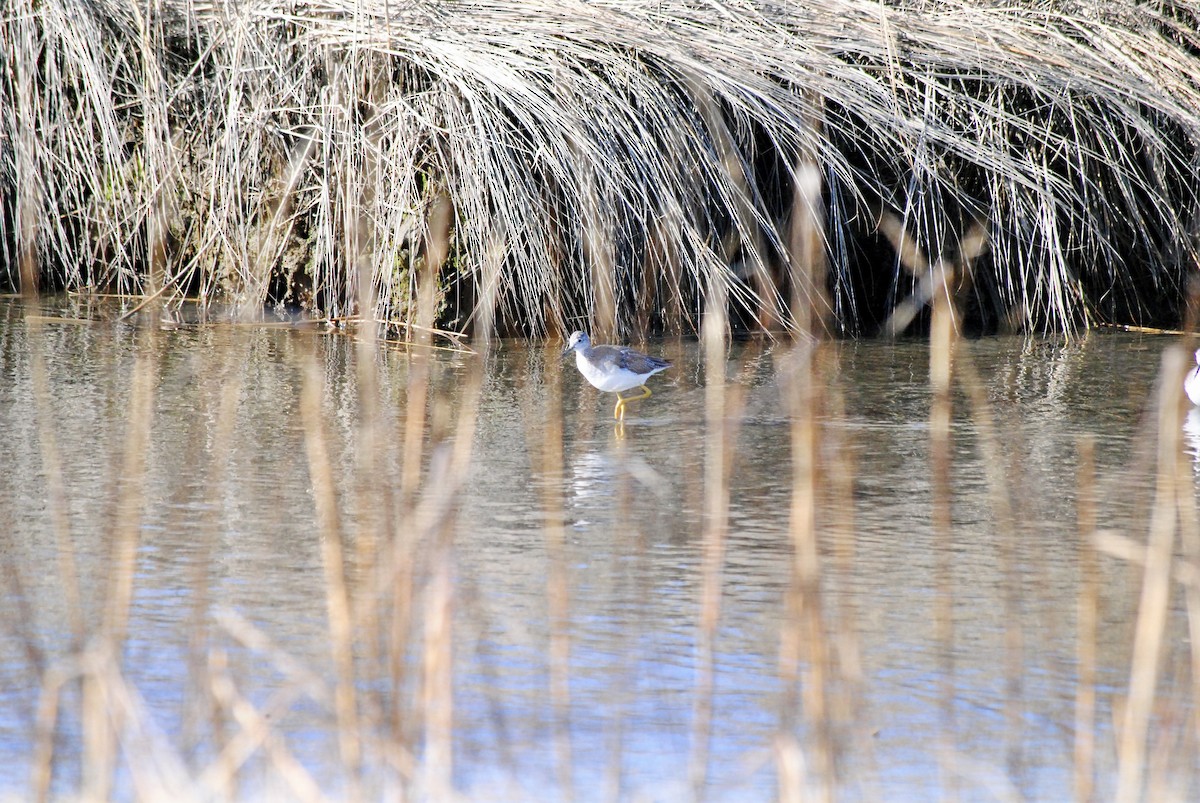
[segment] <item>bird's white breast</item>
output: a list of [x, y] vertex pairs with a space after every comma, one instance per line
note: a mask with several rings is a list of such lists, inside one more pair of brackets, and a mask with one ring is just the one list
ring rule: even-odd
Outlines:
[[614, 364], [607, 364], [602, 361], [596, 366], [586, 359], [582, 351], [576, 351], [576, 364], [580, 372], [591, 385], [604, 392], [619, 392], [641, 386], [644, 381], [642, 377], [620, 368]]

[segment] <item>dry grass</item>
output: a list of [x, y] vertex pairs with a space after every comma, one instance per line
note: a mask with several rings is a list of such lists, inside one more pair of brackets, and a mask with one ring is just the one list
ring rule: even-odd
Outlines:
[[[0, 236], [13, 283], [103, 289], [163, 298], [228, 299], [252, 312], [270, 301], [297, 301], [324, 315], [399, 326], [413, 345], [400, 420], [376, 406], [379, 339], [368, 325], [356, 341], [356, 453], [349, 469], [329, 453], [325, 376], [313, 351], [296, 358], [306, 462], [317, 522], [331, 677], [316, 675], [236, 613], [210, 610], [206, 562], [197, 571], [191, 682], [197, 719], [212, 755], [192, 755], [157, 732], [122, 664], [157, 373], [150, 358], [136, 363], [111, 532], [114, 547], [101, 631], [88, 639], [68, 521], [54, 519], [57, 561], [74, 639], [65, 659], [41, 654], [16, 566], [4, 576], [15, 604], [3, 623], [25, 646], [38, 688], [29, 796], [49, 800], [56, 770], [78, 760], [80, 795], [104, 800], [126, 781], [142, 799], [239, 798], [251, 757], [293, 798], [455, 797], [453, 652], [464, 601], [456, 580], [456, 496], [469, 472], [491, 333], [574, 328], [581, 317], [600, 336], [650, 328], [699, 329], [703, 343], [706, 448], [695, 490], [704, 500], [687, 788], [702, 798], [712, 774], [716, 641], [723, 608], [730, 486], [746, 382], [727, 378], [727, 331], [742, 324], [802, 333], [778, 358], [791, 444], [789, 612], [779, 636], [779, 676], [788, 690], [772, 752], [780, 799], [835, 799], [847, 786], [846, 751], [870, 752], [854, 607], [829, 605], [822, 580], [855, 562], [854, 469], [836, 432], [819, 424], [843, 406], [813, 335], [881, 326], [898, 333], [926, 314], [930, 323], [930, 515], [942, 559], [932, 626], [943, 649], [942, 759], [949, 791], [970, 771], [954, 748], [952, 566], [955, 404], [965, 405], [987, 463], [986, 494], [1009, 550], [1017, 548], [1012, 471], [961, 330], [970, 317], [1066, 329], [1093, 316], [1150, 316], [1173, 297], [1193, 259], [1197, 7], [1186, 4], [1080, 10], [843, 2], [831, 7], [608, 3], [583, 6], [191, 2], [144, 17], [142, 5], [16, 1], [0, 12], [0, 46], [11, 69], [0, 74]], [[1082, 567], [1073, 779], [1081, 801], [1095, 790], [1097, 550], [1141, 567], [1142, 593], [1119, 732], [1120, 797], [1157, 799], [1174, 789], [1173, 769], [1194, 767], [1197, 675], [1186, 722], [1156, 731], [1167, 601], [1177, 584], [1185, 590], [1189, 628], [1200, 634], [1196, 514], [1178, 437], [1183, 345], [1169, 349], [1155, 406], [1156, 492], [1146, 543], [1096, 530], [1088, 470], [1079, 472]], [[552, 407], [535, 457], [546, 555], [550, 732], [560, 798], [573, 797], [571, 603], [562, 509], [562, 411]], [[279, 721], [301, 699], [329, 713], [344, 776], [337, 790], [324, 789], [290, 748]], [[58, 510], [68, 492], [41, 352], [30, 360], [48, 502]], [[1016, 624], [1006, 632], [1006, 769], [1019, 776], [1024, 635]], [[428, 350], [439, 327], [476, 334], [453, 400], [434, 378]], [[250, 700], [223, 644], [232, 642], [261, 656], [283, 680], [267, 700]], [[1021, 619], [1015, 555], [1002, 550], [1006, 619]], [[220, 472], [236, 398], [226, 393], [209, 461]], [[67, 710], [83, 724], [80, 757], [64, 754], [57, 737]], [[347, 520], [338, 472], [349, 471], [360, 517]], [[895, 256], [878, 277], [861, 279], [880, 242]], [[201, 527], [210, 558], [219, 540]], [[620, 766], [606, 791], [620, 795]]]
[[[442, 327], [460, 331], [479, 323], [478, 299], [495, 294], [497, 328], [534, 333], [586, 327], [604, 336], [645, 329], [695, 330], [715, 297], [727, 301], [734, 325], [805, 328], [792, 301], [802, 297], [819, 319], [840, 332], [873, 331], [917, 286], [876, 225], [892, 215], [934, 261], [954, 258], [964, 232], [980, 221], [993, 247], [974, 275], [963, 313], [982, 326], [1069, 328], [1094, 319], [1145, 322], [1176, 319], [1182, 277], [1195, 265], [1198, 11], [1195, 2], [1007, 6], [972, 2], [791, 4], [641, 2], [471, 4], [399, 2], [168, 2], [151, 8], [115, 0], [13, 0], [0, 14], [0, 240], [10, 283], [231, 300], [255, 311], [265, 302], [301, 303], [320, 315], [413, 324], [424, 281]], [[431, 275], [422, 242], [446, 211], [453, 212], [450, 257]]]

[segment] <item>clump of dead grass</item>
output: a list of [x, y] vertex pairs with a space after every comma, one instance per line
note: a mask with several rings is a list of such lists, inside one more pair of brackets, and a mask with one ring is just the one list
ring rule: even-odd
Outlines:
[[[440, 324], [459, 331], [477, 324], [479, 298], [497, 296], [496, 327], [537, 334], [586, 322], [593, 331], [698, 330], [700, 313], [715, 297], [728, 302], [735, 326], [791, 327], [795, 283], [788, 226], [817, 187], [829, 302], [802, 282], [799, 290], [841, 332], [873, 331], [918, 284], [877, 228], [881, 216], [894, 217], [934, 260], [951, 257], [965, 230], [985, 225], [992, 248], [973, 270], [964, 313], [984, 326], [1069, 328], [1092, 319], [1148, 322], [1175, 317], [1181, 279], [1194, 265], [1200, 88], [1195, 84], [1198, 6], [1193, 2], [994, 6], [977, 2], [786, 4], [636, 2], [471, 4], [329, 0], [162, 3], [152, 9], [110, 0], [13, 0], [0, 15], [0, 205], [0, 233], [10, 283], [233, 299], [255, 310], [265, 302], [300, 303], [323, 315], [412, 324], [421, 277], [431, 282]], [[426, 229], [446, 203], [452, 211], [452, 250], [436, 276], [426, 271]]]

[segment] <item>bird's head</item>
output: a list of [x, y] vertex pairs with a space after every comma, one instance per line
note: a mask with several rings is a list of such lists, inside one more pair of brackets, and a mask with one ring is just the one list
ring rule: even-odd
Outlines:
[[564, 356], [570, 352], [588, 348], [590, 344], [589, 336], [584, 331], [576, 331], [570, 335], [566, 348], [563, 353]]

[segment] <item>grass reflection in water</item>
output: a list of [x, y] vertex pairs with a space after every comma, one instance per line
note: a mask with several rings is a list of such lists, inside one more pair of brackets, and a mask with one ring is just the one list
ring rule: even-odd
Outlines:
[[1164, 339], [1100, 334], [1069, 343], [1011, 339], [827, 343], [812, 348], [754, 341], [711, 350], [687, 340], [653, 344], [675, 366], [618, 435], [606, 401], [561, 360], [561, 346], [495, 342], [484, 354], [370, 346], [310, 329], [55, 323], [5, 301], [0, 355], [6, 521], [0, 736], [7, 755], [0, 788], [15, 795], [378, 797], [385, 793], [488, 799], [769, 798], [814, 793], [840, 798], [920, 797], [942, 790], [1048, 798], [1162, 794], [1195, 782], [1193, 671], [1196, 428], [1183, 417], [1181, 385], [1190, 354]]

